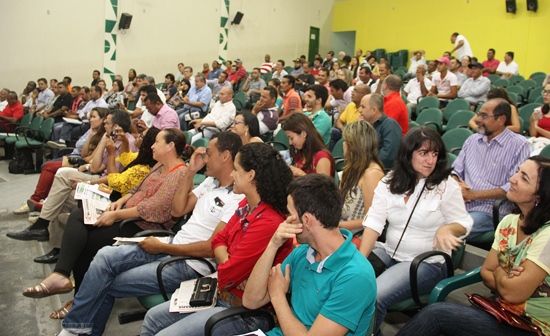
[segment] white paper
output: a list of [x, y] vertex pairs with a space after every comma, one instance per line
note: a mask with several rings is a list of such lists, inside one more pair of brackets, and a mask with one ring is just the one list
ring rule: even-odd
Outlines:
[[90, 199], [83, 199], [82, 202], [83, 206], [84, 218], [84, 224], [92, 225], [96, 223], [98, 219], [105, 211], [110, 204], [110, 202], [106, 202]]
[[252, 332], [250, 332], [245, 334], [237, 335], [235, 336], [266, 336], [264, 332], [260, 329], [257, 330]]
[[15, 136], [15, 133], [0, 133], [0, 136], [8, 136], [12, 137], [10, 136]]
[[77, 184], [74, 197], [76, 201], [77, 200], [91, 199], [95, 200], [108, 202], [110, 195], [106, 193], [99, 190], [99, 185], [97, 184], [92, 185], [82, 182]]
[[68, 123], [73, 124], [79, 125], [83, 122], [77, 119], [63, 117], [63, 120]]
[[[146, 239], [148, 237], [117, 237], [113, 238], [116, 242], [112, 245], [114, 246], [118, 246], [119, 245], [137, 243], [142, 241]], [[160, 242], [168, 244], [170, 241], [171, 237], [167, 236], [163, 237], [156, 237]]]

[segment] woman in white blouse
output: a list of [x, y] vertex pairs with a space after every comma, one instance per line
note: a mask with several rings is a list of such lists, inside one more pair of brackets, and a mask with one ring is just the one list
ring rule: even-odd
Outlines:
[[[388, 307], [411, 295], [409, 276], [409, 269], [412, 260], [421, 253], [435, 249], [449, 253], [462, 243], [462, 238], [470, 232], [473, 222], [465, 208], [460, 187], [456, 181], [449, 177], [450, 170], [446, 168], [447, 164], [445, 146], [439, 134], [429, 127], [415, 127], [408, 132], [401, 143], [398, 151], [395, 168], [386, 178], [382, 179], [375, 190], [373, 202], [363, 222], [364, 230], [360, 251], [367, 257], [371, 252], [383, 262], [388, 268], [377, 277], [377, 331], [381, 325]], [[446, 266], [442, 257], [433, 257], [422, 263], [418, 271], [418, 283], [419, 293], [426, 293], [432, 290], [435, 285], [446, 276]], [[385, 243], [376, 242], [385, 227], [386, 219], [388, 223]]]

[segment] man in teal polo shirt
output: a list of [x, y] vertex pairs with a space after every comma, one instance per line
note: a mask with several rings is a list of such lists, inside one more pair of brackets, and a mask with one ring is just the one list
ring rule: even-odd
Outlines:
[[[281, 335], [293, 332], [309, 332], [315, 335], [366, 335], [375, 310], [376, 286], [375, 275], [370, 264], [357, 250], [351, 241], [352, 235], [348, 230], [337, 228], [340, 218], [342, 201], [337, 188], [331, 178], [317, 174], [310, 174], [296, 179], [289, 185], [288, 208], [290, 215], [279, 227], [262, 256], [256, 264], [248, 280], [243, 297], [243, 305], [250, 309], [257, 309], [270, 302], [275, 309], [280, 326], [268, 332], [267, 335]], [[281, 265], [272, 266], [277, 250], [287, 239], [296, 238], [301, 245], [292, 252]], [[291, 303], [287, 302], [286, 293], [291, 291]]]
[[307, 108], [305, 115], [311, 119], [314, 125], [321, 135], [326, 145], [328, 146], [330, 142], [330, 133], [332, 125], [330, 118], [323, 108], [328, 98], [328, 91], [323, 85], [311, 85], [304, 94], [303, 99]]

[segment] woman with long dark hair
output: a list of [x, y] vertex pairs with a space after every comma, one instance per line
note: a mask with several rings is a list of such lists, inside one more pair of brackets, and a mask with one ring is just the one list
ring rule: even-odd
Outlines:
[[231, 127], [231, 131], [237, 134], [241, 138], [243, 145], [253, 142], [263, 142], [260, 136], [260, 129], [259, 122], [256, 116], [250, 112], [245, 112], [236, 116], [233, 122], [233, 126]]
[[115, 110], [120, 108], [120, 103], [123, 103], [124, 99], [123, 92], [124, 94], [124, 86], [121, 80], [115, 79], [112, 84], [112, 87], [110, 91], [104, 95], [104, 98], [110, 110]]
[[343, 135], [343, 146], [345, 163], [340, 181], [340, 191], [344, 202], [342, 210], [341, 221], [339, 226], [350, 230], [360, 228], [366, 211], [370, 208], [374, 194], [374, 190], [384, 175], [383, 164], [378, 156], [378, 139], [375, 129], [367, 121], [358, 121], [349, 124], [344, 128]]
[[[411, 129], [404, 138], [399, 148], [394, 169], [376, 187], [372, 204], [363, 222], [364, 230], [360, 250], [372, 263], [382, 265], [377, 271], [377, 312], [376, 331], [381, 326], [389, 306], [411, 295], [409, 273], [411, 261], [422, 253], [436, 248], [450, 254], [452, 250], [462, 243], [461, 237], [465, 237], [472, 228], [473, 221], [466, 210], [459, 184], [449, 176], [450, 170], [446, 167], [447, 163], [445, 147], [440, 135], [431, 128], [423, 126]], [[446, 276], [446, 266], [442, 257], [438, 256], [422, 262], [418, 270], [418, 284], [419, 294], [431, 291], [436, 284]], [[387, 221], [386, 243], [376, 242], [386, 226]]]
[[292, 159], [291, 169], [295, 177], [301, 176], [312, 173], [318, 173], [330, 176], [334, 176], [334, 161], [332, 155], [326, 146], [321, 136], [310, 119], [302, 113], [294, 113], [282, 125], [282, 129], [286, 134], [289, 139], [289, 143], [291, 147], [291, 151], [296, 150]]
[[191, 87], [190, 81], [186, 78], [182, 79], [178, 87], [178, 91], [177, 94], [173, 95], [167, 102], [167, 103], [171, 108], [175, 110], [183, 107], [183, 105], [184, 105], [182, 101], [189, 91]]
[[[529, 320], [541, 330], [544, 335], [550, 335], [550, 270], [549, 250], [550, 228], [550, 159], [542, 156], [533, 156], [520, 165], [517, 173], [510, 178], [510, 188], [506, 195], [517, 207], [514, 213], [503, 218], [495, 232], [495, 239], [480, 272], [483, 284], [498, 296], [497, 300], [501, 306]], [[435, 303], [425, 308], [397, 334], [408, 335], [418, 334], [430, 336], [441, 335], [534, 335], [534, 333], [521, 330], [500, 322], [490, 314], [475, 307], [451, 303]]]

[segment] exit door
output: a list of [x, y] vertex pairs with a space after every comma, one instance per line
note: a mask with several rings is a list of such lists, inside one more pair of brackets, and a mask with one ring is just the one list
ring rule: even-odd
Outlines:
[[315, 27], [310, 27], [309, 44], [308, 60], [312, 63], [313, 63], [315, 55], [320, 52], [319, 51], [319, 45], [320, 29]]

